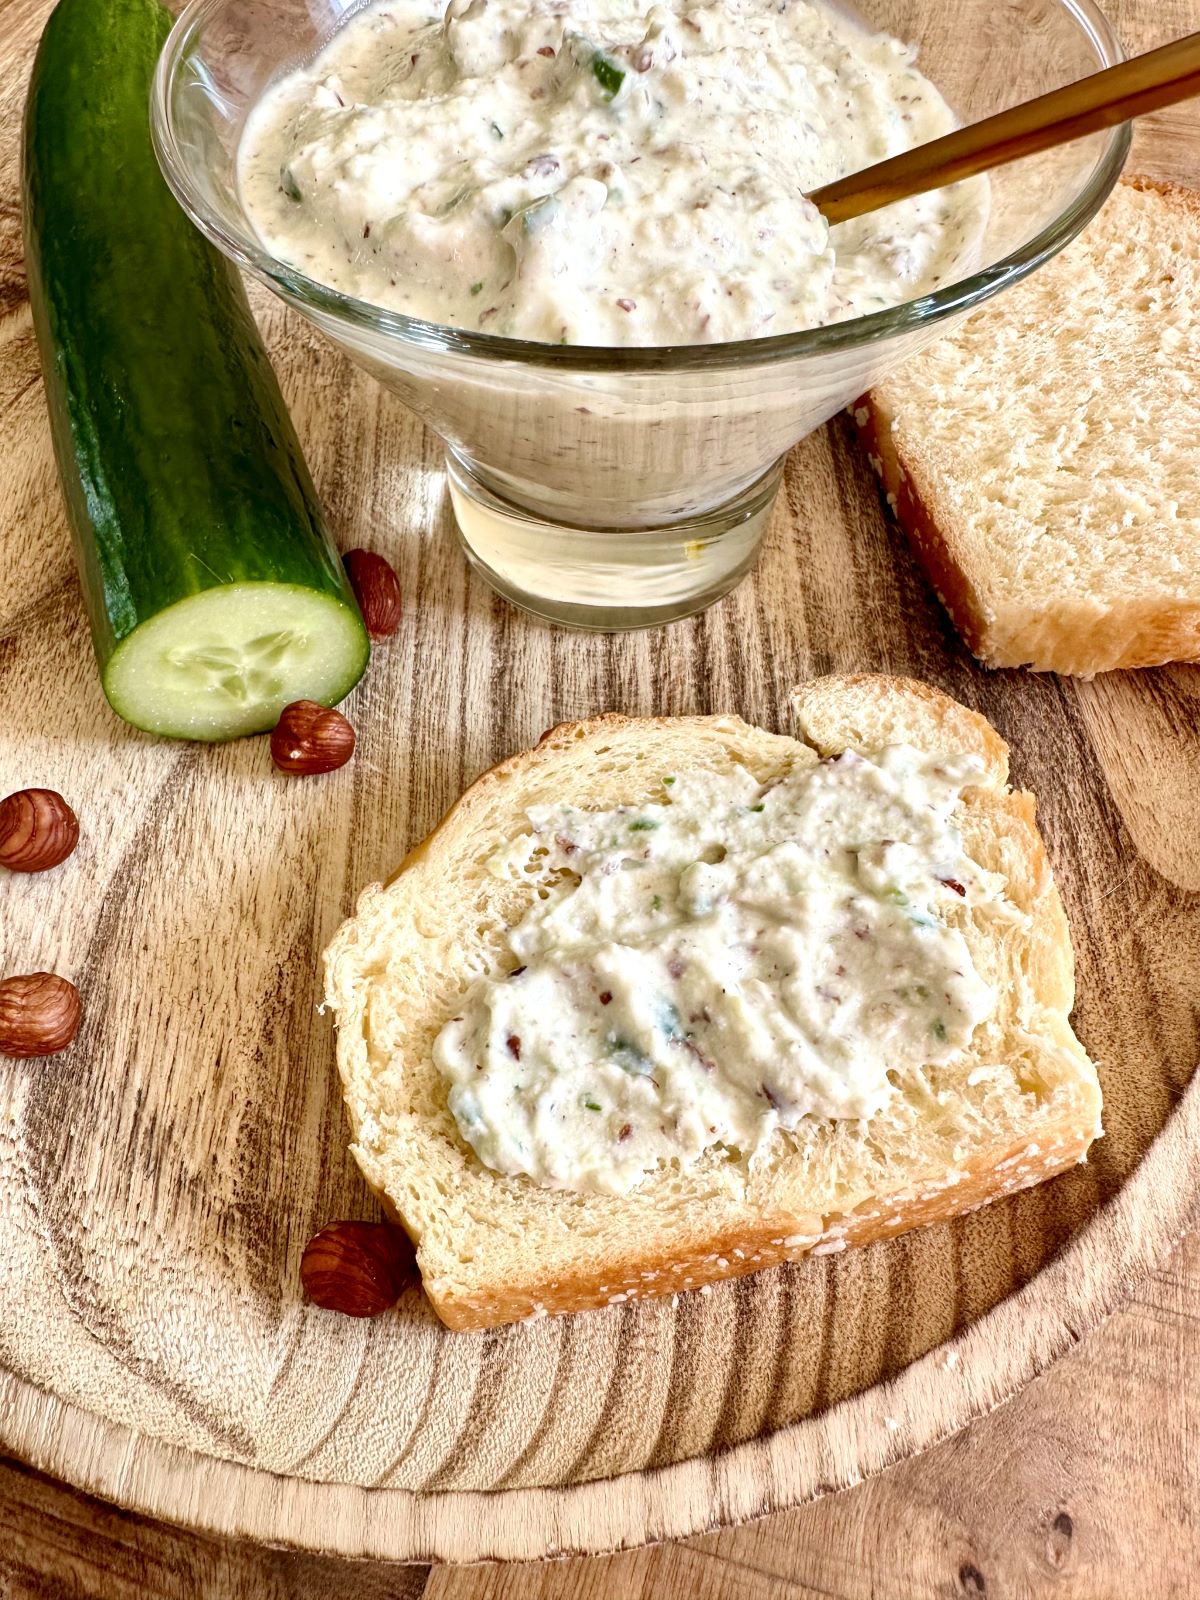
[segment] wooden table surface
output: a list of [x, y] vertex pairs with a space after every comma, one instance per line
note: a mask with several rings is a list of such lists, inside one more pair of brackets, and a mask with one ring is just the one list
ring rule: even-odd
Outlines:
[[[427, 1597], [432, 1600], [581, 1600], [592, 1596], [837, 1597], [841, 1600], [920, 1600], [954, 1596], [1170, 1597], [1200, 1592], [1200, 1236], [1192, 1236], [1105, 1326], [1013, 1401], [941, 1446], [853, 1490], [736, 1530], [622, 1555], [525, 1566], [460, 1568], [392, 1567], [295, 1555], [197, 1536], [111, 1509], [12, 1462], [0, 1462], [0, 1600], [28, 1596], [298, 1596]], [[1200, 182], [1200, 119], [1190, 107], [1158, 116], [1139, 133], [1133, 166], [1164, 176]], [[1109, 6], [1130, 49], [1145, 48], [1200, 26], [1200, 0], [1110, 0]], [[7, 234], [18, 226], [16, 196], [0, 195], [0, 223]], [[24, 285], [6, 271], [3, 294], [20, 297]], [[4, 6], [0, 4], [0, 59], [4, 42]]]

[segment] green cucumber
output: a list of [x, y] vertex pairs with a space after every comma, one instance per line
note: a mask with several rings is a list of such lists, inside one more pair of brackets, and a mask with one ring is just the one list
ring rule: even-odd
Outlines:
[[151, 77], [172, 18], [155, 0], [61, 0], [46, 27], [33, 69], [24, 128], [25, 235], [30, 297], [43, 367], [54, 446], [105, 694], [118, 715], [148, 732], [215, 741], [269, 729], [287, 703], [300, 698], [333, 705], [350, 691], [367, 664], [369, 641], [339, 557], [326, 530], [302, 454], [236, 270], [192, 226], [164, 184], [152, 150], [148, 119]]

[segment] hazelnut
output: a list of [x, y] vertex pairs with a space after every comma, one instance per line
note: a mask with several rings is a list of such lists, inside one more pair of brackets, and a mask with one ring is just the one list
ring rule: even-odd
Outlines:
[[415, 1253], [405, 1233], [387, 1224], [344, 1221], [329, 1225], [316, 1234], [305, 1247], [300, 1264], [300, 1278], [307, 1298], [321, 1307], [357, 1317], [375, 1316], [391, 1307], [416, 1276]]
[[60, 794], [50, 789], [28, 788], [10, 794], [0, 802], [0, 864], [13, 871], [27, 873], [42, 871], [57, 866], [73, 852], [79, 839], [79, 824], [74, 811]]
[[374, 638], [390, 637], [399, 626], [402, 612], [402, 597], [398, 578], [393, 568], [381, 555], [361, 548], [356, 548], [345, 555], [344, 564], [369, 634]]
[[0, 1055], [19, 1058], [49, 1056], [65, 1050], [75, 1037], [81, 1018], [80, 996], [74, 985], [53, 973], [38, 972], [0, 979]]
[[283, 772], [298, 775], [310, 775], [332, 771], [344, 765], [352, 756], [356, 741], [353, 727], [341, 713], [312, 701], [302, 700], [285, 707], [270, 740], [271, 754], [276, 766]]

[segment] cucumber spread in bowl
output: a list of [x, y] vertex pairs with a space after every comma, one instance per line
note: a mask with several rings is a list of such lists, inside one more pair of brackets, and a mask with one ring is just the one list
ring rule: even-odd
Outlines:
[[215, 741], [271, 728], [285, 704], [301, 698], [333, 704], [349, 692], [368, 663], [369, 641], [340, 560], [328, 536], [291, 423], [236, 271], [191, 225], [165, 186], [152, 151], [147, 108], [153, 69], [173, 19], [155, 0], [61, 0], [47, 25], [34, 66], [24, 124], [25, 234], [30, 296], [42, 360], [54, 445], [105, 693], [120, 716], [154, 733]]
[[878, 310], [929, 291], [967, 268], [982, 232], [988, 185], [982, 178], [908, 200], [832, 230], [805, 195], [821, 184], [950, 131], [956, 120], [938, 90], [915, 68], [912, 51], [888, 35], [871, 33], [824, 0], [378, 0], [352, 13], [314, 61], [272, 83], [247, 122], [239, 154], [240, 191], [247, 212], [268, 249], [314, 278], [366, 300], [442, 323], [546, 342], [617, 345], [697, 343], [779, 334]]

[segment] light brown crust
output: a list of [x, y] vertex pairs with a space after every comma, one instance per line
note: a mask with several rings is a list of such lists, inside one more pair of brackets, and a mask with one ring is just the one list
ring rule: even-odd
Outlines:
[[[909, 1231], [948, 1220], [1057, 1175], [1084, 1160], [1094, 1135], [1066, 1122], [1060, 1128], [1040, 1130], [1038, 1141], [1022, 1140], [965, 1165], [956, 1179], [901, 1192], [851, 1213], [808, 1219], [766, 1219], [756, 1228], [713, 1234], [706, 1250], [684, 1258], [649, 1252], [628, 1262], [623, 1271], [606, 1278], [590, 1273], [514, 1285], [504, 1293], [461, 1295], [426, 1282], [424, 1287], [441, 1321], [456, 1331], [480, 1330], [513, 1322], [596, 1309], [637, 1299], [691, 1291], [818, 1254], [865, 1246]], [[384, 1196], [385, 1207], [396, 1221], [403, 1222]]]
[[894, 416], [879, 391], [872, 391], [854, 402], [853, 412], [862, 447], [881, 481], [890, 510], [905, 533], [930, 584], [964, 642], [976, 657], [990, 665], [1018, 665], [993, 659], [994, 648], [988, 638], [988, 622], [983, 603], [964, 572], [954, 560], [927, 497], [932, 491], [924, 485], [921, 470], [915, 461], [901, 459], [893, 431]]
[[514, 754], [484, 772], [472, 782], [429, 835], [410, 851], [385, 884], [389, 887], [414, 865], [434, 853], [446, 829], [458, 831], [486, 806], [494, 790], [513, 778], [526, 776], [540, 764], [547, 763], [572, 743], [585, 740], [607, 727], [615, 730], [637, 724], [646, 727], [663, 727], [684, 722], [718, 726], [723, 724], [749, 731], [749, 725], [733, 714], [690, 718], [632, 718], [620, 713], [603, 713], [591, 718], [558, 724], [546, 730], [533, 748]]
[[[885, 674], [860, 673], [815, 679], [797, 687], [789, 698], [798, 736], [822, 757], [837, 753], [854, 743], [902, 742], [914, 702], [928, 712], [933, 722], [948, 736], [948, 747], [982, 756], [986, 764], [985, 783], [1002, 790], [1008, 779], [1009, 746], [981, 713], [974, 712], [935, 687], [921, 680]], [[855, 707], [862, 700], [869, 702], [869, 728], [864, 728]]]
[[[1097, 672], [1200, 660], [1200, 602], [1133, 600], [1109, 608], [1084, 611], [1056, 603], [1052, 596], [1024, 621], [1001, 630], [991, 618], [986, 600], [955, 553], [951, 515], [939, 513], [940, 494], [936, 471], [927, 462], [918, 440], [909, 440], [905, 450], [897, 444], [896, 416], [882, 388], [859, 398], [852, 408], [863, 447], [881, 480], [891, 510], [906, 535], [927, 578], [964, 642], [976, 657], [991, 667], [1020, 667], [1090, 677]], [[1121, 181], [1130, 188], [1158, 194], [1200, 223], [1200, 194], [1175, 183], [1132, 174]]]

